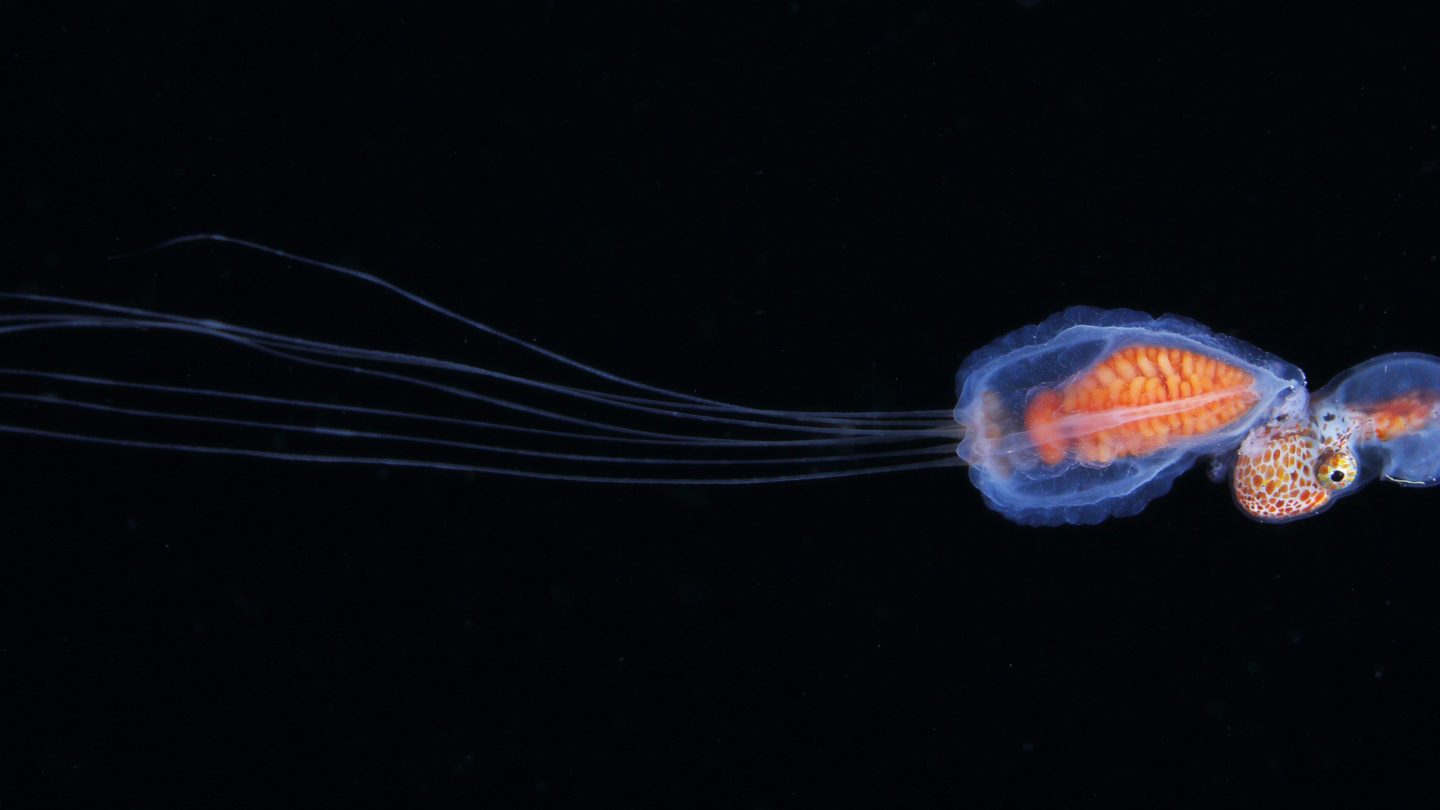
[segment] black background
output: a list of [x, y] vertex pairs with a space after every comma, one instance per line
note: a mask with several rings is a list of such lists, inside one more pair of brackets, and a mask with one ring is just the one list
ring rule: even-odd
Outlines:
[[[949, 408], [958, 361], [994, 337], [1073, 303], [1180, 312], [1297, 363], [1315, 384], [1380, 351], [1435, 350], [1440, 140], [1433, 34], [1423, 20], [1326, 16], [1309, 5], [1230, 13], [1165, 4], [1119, 12], [1072, 2], [850, 5], [807, 1], [699, 10], [684, 4], [509, 3], [446, 14], [344, 4], [239, 10], [3, 5], [0, 276], [3, 288], [69, 294], [274, 326], [308, 336], [486, 359], [492, 344], [429, 333], [434, 321], [276, 262], [205, 246], [116, 263], [103, 258], [197, 230], [223, 232], [362, 267], [471, 315], [622, 374], [715, 397], [780, 408]], [[1024, 529], [988, 511], [960, 471], [723, 490], [582, 486], [134, 451], [11, 437], [0, 440], [4, 542], [0, 801], [48, 807], [102, 795], [114, 806], [392, 802], [505, 807], [1125, 806], [1350, 806], [1351, 796], [1430, 790], [1436, 768], [1436, 492], [1376, 485], [1316, 519], [1275, 527], [1249, 522], [1197, 471], [1137, 517], [1086, 528]], [[12, 339], [10, 364], [90, 370], [83, 354], [48, 358]]]

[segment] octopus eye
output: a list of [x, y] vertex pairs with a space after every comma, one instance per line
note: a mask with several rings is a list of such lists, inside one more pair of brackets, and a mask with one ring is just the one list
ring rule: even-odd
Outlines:
[[1324, 488], [1330, 490], [1338, 490], [1349, 486], [1355, 479], [1357, 472], [1357, 466], [1354, 456], [1346, 450], [1328, 450], [1321, 454], [1315, 469], [1317, 482]]

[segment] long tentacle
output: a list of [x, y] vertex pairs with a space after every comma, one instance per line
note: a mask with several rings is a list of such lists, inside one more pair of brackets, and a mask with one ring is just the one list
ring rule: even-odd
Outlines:
[[[69, 297], [28, 293], [0, 293], [0, 299], [59, 307], [62, 311], [0, 314], [0, 335], [55, 331], [118, 331], [185, 334], [210, 339], [292, 365], [365, 378], [513, 414], [519, 421], [480, 419], [448, 409], [444, 415], [374, 404], [341, 403], [190, 385], [175, 385], [29, 368], [0, 368], [0, 376], [130, 398], [179, 400], [179, 409], [143, 402], [139, 406], [67, 394], [2, 392], [0, 399], [35, 413], [37, 405], [57, 413], [82, 413], [112, 421], [94, 432], [0, 423], [0, 432], [109, 445], [327, 463], [356, 463], [469, 471], [538, 479], [607, 483], [738, 484], [812, 480], [957, 465], [951, 449], [964, 432], [944, 411], [792, 411], [742, 406], [633, 381], [536, 345], [462, 315], [371, 274], [250, 242], [212, 234], [197, 234], [164, 242], [151, 250], [201, 241], [228, 243], [365, 282], [427, 310], [599, 380], [602, 387], [582, 387], [511, 374], [456, 360], [303, 338], [229, 323]], [[312, 443], [338, 440], [404, 449], [406, 456], [351, 447], [320, 452], [258, 449], [250, 438], [233, 445], [120, 436], [112, 424], [116, 419], [127, 424], [162, 423], [295, 436]], [[454, 379], [474, 379], [543, 398], [578, 401], [613, 413], [595, 418], [453, 383]], [[662, 477], [545, 468], [545, 464], [647, 465], [652, 468], [708, 470], [703, 476], [668, 473]], [[661, 455], [579, 451], [569, 446], [571, 441], [653, 447]], [[431, 428], [465, 428], [514, 437], [500, 442], [426, 433]], [[222, 415], [204, 410], [206, 401], [232, 403], [261, 412], [257, 415]], [[511, 459], [503, 464], [442, 457], [448, 452]], [[401, 430], [373, 428], [356, 420], [398, 420]], [[741, 477], [712, 474], [729, 466], [757, 470]], [[522, 459], [540, 463], [540, 469], [515, 465]], [[279, 408], [286, 418], [277, 420], [265, 414]], [[323, 421], [326, 416], [346, 419], [337, 425]]]

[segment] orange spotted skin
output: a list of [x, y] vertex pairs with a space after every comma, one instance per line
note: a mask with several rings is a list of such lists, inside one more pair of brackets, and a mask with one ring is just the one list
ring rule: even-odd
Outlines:
[[[1257, 437], [1263, 449], [1251, 455], [1244, 452], [1239, 453], [1233, 475], [1233, 490], [1237, 503], [1252, 516], [1265, 521], [1281, 521], [1309, 513], [1325, 505], [1332, 495], [1312, 474], [1323, 451], [1315, 432], [1308, 427], [1288, 429]], [[1262, 428], [1257, 432], [1264, 434], [1270, 428]]]
[[[1103, 464], [1121, 457], [1147, 454], [1171, 445], [1180, 438], [1205, 435], [1242, 417], [1255, 403], [1252, 375], [1206, 355], [1182, 349], [1144, 345], [1127, 347], [1108, 357], [1062, 389], [1041, 391], [1033, 397], [1025, 413], [1025, 427], [1045, 464], [1059, 464], [1071, 450], [1084, 462]], [[1061, 424], [1067, 417], [1111, 414], [1118, 418], [1105, 429], [1084, 432], [1068, 431]]]

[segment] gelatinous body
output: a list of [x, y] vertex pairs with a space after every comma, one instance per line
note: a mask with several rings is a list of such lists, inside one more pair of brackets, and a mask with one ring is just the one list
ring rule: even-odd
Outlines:
[[1343, 372], [1313, 397], [1305, 411], [1279, 412], [1257, 428], [1240, 444], [1231, 485], [1237, 504], [1252, 517], [1269, 522], [1281, 522], [1318, 514], [1344, 495], [1351, 494], [1378, 476], [1406, 486], [1433, 486], [1440, 477], [1440, 359], [1426, 354], [1403, 353], [1379, 356]]
[[1140, 312], [1074, 307], [1038, 325], [1017, 330], [967, 358], [958, 374], [960, 397], [954, 415], [969, 430], [956, 451], [971, 467], [971, 478], [990, 506], [1016, 521], [1029, 524], [1095, 523], [1114, 515], [1136, 514], [1200, 457], [1233, 452], [1249, 430], [1291, 399], [1304, 396], [1304, 377], [1300, 369], [1239, 340], [1215, 333], [1191, 320], [1171, 315], [1155, 318]]

